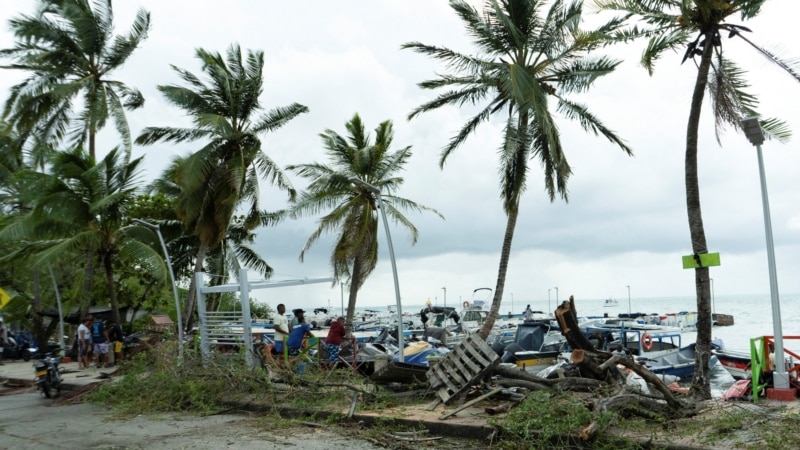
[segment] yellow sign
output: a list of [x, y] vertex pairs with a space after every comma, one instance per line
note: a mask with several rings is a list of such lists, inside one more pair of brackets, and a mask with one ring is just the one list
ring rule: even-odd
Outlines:
[[684, 269], [693, 269], [703, 267], [721, 266], [720, 253], [708, 253], [704, 254], [683, 256], [682, 259]]
[[0, 289], [0, 309], [3, 309], [6, 305], [11, 299], [11, 296], [5, 292], [1, 287]]

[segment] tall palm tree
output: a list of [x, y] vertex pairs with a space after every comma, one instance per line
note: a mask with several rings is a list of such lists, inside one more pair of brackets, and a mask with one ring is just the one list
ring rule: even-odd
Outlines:
[[[95, 158], [96, 133], [103, 128], [110, 116], [122, 138], [127, 161], [130, 157], [131, 137], [124, 111], [142, 107], [144, 100], [139, 91], [109, 77], [112, 72], [122, 66], [146, 37], [150, 26], [150, 14], [140, 8], [127, 35], [113, 35], [113, 10], [111, 0], [89, 2], [89, 0], [39, 0], [35, 15], [23, 15], [10, 19], [9, 25], [16, 38], [15, 47], [0, 51], [0, 58], [11, 58], [14, 62], [2, 68], [22, 70], [31, 73], [26, 79], [13, 87], [1, 115], [19, 129], [23, 139], [39, 139], [54, 147], [66, 137], [70, 137], [73, 145], [82, 145], [88, 141], [89, 154]], [[74, 104], [77, 97], [82, 105], [76, 109]]]
[[537, 0], [486, 0], [482, 14], [464, 0], [451, 0], [450, 5], [463, 22], [479, 51], [477, 55], [466, 55], [450, 49], [413, 42], [402, 46], [442, 61], [450, 72], [419, 84], [423, 89], [451, 89], [413, 110], [408, 119], [446, 105], [483, 105], [481, 110], [465, 124], [443, 149], [440, 160], [441, 168], [452, 152], [458, 148], [479, 125], [497, 115], [504, 116], [506, 121], [504, 138], [499, 149], [500, 190], [507, 222], [503, 240], [496, 286], [490, 312], [479, 333], [486, 339], [494, 324], [500, 308], [520, 202], [529, 174], [529, 160], [536, 159], [544, 169], [544, 188], [552, 202], [557, 194], [567, 202], [567, 181], [572, 172], [566, 158], [550, 102], [555, 101], [556, 112], [566, 119], [576, 120], [584, 130], [604, 136], [630, 155], [631, 149], [583, 105], [569, 99], [566, 95], [587, 91], [599, 77], [610, 74], [620, 62], [593, 53], [602, 43], [600, 38], [617, 27], [620, 21], [611, 21], [594, 30], [586, 31], [580, 29], [583, 2], [554, 0], [545, 13], [545, 2]]
[[[730, 38], [738, 37], [800, 82], [799, 66], [782, 60], [774, 53], [752, 42], [742, 34], [750, 31], [747, 27], [727, 22], [734, 15], [739, 15], [743, 21], [752, 18], [759, 13], [764, 0], [697, 0], [680, 2], [672, 0], [596, 0], [601, 9], [626, 12], [628, 18], [638, 19], [630, 28], [613, 33], [613, 38], [621, 42], [646, 37], [649, 41], [640, 62], [652, 74], [657, 60], [667, 51], [683, 50], [682, 63], [690, 59], [696, 64], [697, 73], [691, 99], [686, 135], [685, 166], [686, 203], [692, 251], [699, 262], [699, 256], [708, 252], [700, 202], [697, 159], [699, 127], [702, 105], [707, 91], [711, 101], [717, 139], [725, 125], [741, 130], [741, 119], [746, 116], [757, 116], [757, 98], [745, 90], [749, 87], [744, 77], [745, 73], [723, 54], [723, 31]], [[711, 356], [711, 298], [708, 266], [695, 268], [695, 285], [698, 311], [695, 370], [691, 389], [693, 397], [711, 399], [708, 363]], [[788, 138], [789, 132], [785, 123], [775, 119], [761, 119], [762, 127], [769, 136], [782, 140]]]
[[319, 163], [290, 165], [286, 168], [309, 180], [309, 187], [300, 194], [289, 213], [295, 217], [326, 213], [320, 219], [317, 227], [308, 239], [300, 255], [302, 261], [306, 252], [324, 233], [337, 233], [338, 237], [331, 258], [334, 274], [334, 284], [345, 278], [350, 286], [346, 319], [346, 326], [351, 329], [356, 305], [357, 293], [376, 266], [378, 255], [377, 227], [379, 219], [377, 215], [377, 198], [374, 193], [362, 186], [352, 183], [352, 179], [358, 179], [380, 190], [386, 215], [411, 232], [412, 243], [416, 243], [419, 231], [398, 208], [416, 211], [430, 211], [442, 217], [440, 213], [434, 209], [394, 195], [405, 180], [396, 174], [402, 170], [412, 154], [410, 146], [397, 151], [390, 151], [394, 136], [392, 121], [383, 121], [375, 130], [374, 142], [366, 131], [359, 115], [355, 114], [345, 126], [349, 134], [344, 137], [329, 129], [320, 134], [331, 165]]
[[[115, 283], [114, 265], [120, 263], [143, 265], [156, 278], [165, 279], [167, 273], [159, 255], [133, 230], [127, 227], [127, 207], [134, 200], [138, 186], [138, 173], [142, 158], [135, 159], [128, 163], [121, 162], [120, 150], [115, 149], [110, 152], [98, 164], [81, 148], [68, 152], [58, 153], [52, 162], [52, 174], [36, 174], [39, 178], [39, 192], [30, 213], [0, 230], [0, 238], [17, 238], [27, 243], [27, 247], [19, 251], [32, 256], [37, 266], [43, 267], [90, 250], [91, 254], [87, 256], [87, 263], [93, 267], [95, 261], [100, 263], [106, 278], [110, 305], [115, 320], [120, 323], [119, 307]], [[85, 276], [93, 278], [94, 272], [90, 269]]]
[[[178, 171], [174, 181], [182, 187], [176, 208], [179, 217], [199, 241], [194, 271], [202, 271], [204, 259], [209, 250], [215, 249], [225, 237], [236, 209], [246, 205], [248, 223], [256, 224], [260, 219], [258, 204], [258, 179], [263, 178], [281, 189], [288, 191], [290, 199], [294, 199], [295, 191], [281, 170], [261, 148], [260, 134], [277, 129], [308, 109], [297, 103], [263, 113], [259, 98], [263, 90], [263, 74], [264, 56], [262, 51], [248, 51], [247, 60], [243, 62], [241, 49], [234, 43], [227, 52], [226, 57], [199, 48], [196, 53], [208, 78], [208, 85], [189, 71], [172, 66], [186, 86], [169, 85], [157, 87], [169, 102], [182, 109], [193, 118], [194, 128], [147, 127], [136, 140], [138, 144], [149, 145], [159, 142], [185, 142], [204, 141], [203, 146], [188, 158]], [[192, 277], [184, 313], [187, 330], [191, 326], [195, 305], [196, 279]]]

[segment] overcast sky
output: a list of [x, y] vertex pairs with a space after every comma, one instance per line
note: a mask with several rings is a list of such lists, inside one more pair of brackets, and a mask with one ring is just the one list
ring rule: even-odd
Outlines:
[[[451, 305], [470, 299], [475, 288], [495, 287], [499, 254], [506, 220], [499, 198], [496, 154], [502, 121], [485, 124], [439, 170], [439, 151], [470, 116], [470, 111], [447, 108], [406, 121], [409, 112], [435, 95], [416, 86], [444, 68], [426, 57], [400, 48], [403, 43], [417, 41], [473, 54], [474, 48], [445, 0], [256, 1], [252, 0], [118, 0], [114, 2], [118, 33], [125, 32], [139, 6], [151, 11], [152, 27], [149, 37], [115, 78], [144, 92], [146, 107], [128, 114], [134, 136], [147, 126], [182, 126], [188, 123], [181, 111], [164, 103], [155, 86], [179, 82], [170, 64], [201, 74], [194, 52], [197, 47], [223, 52], [235, 41], [245, 49], [262, 49], [266, 60], [263, 106], [270, 109], [297, 101], [311, 110], [263, 139], [264, 149], [280, 166], [326, 160], [318, 133], [328, 128], [345, 135], [344, 123], [358, 111], [370, 131], [387, 118], [396, 125], [395, 150], [410, 144], [414, 153], [403, 175], [406, 181], [398, 194], [441, 211], [445, 221], [432, 214], [408, 214], [421, 233], [414, 247], [404, 229], [391, 226], [403, 305], [419, 305], [427, 301]], [[684, 188], [684, 137], [696, 67], [690, 62], [680, 65], [681, 54], [665, 55], [651, 78], [639, 64], [643, 42], [607, 52], [625, 60], [618, 71], [602, 80], [580, 100], [633, 147], [634, 157], [562, 119], [558, 123], [573, 174], [569, 183], [570, 203], [548, 201], [539, 164], [533, 163], [516, 230], [502, 309], [521, 311], [528, 302], [543, 309], [549, 294], [553, 301], [574, 294], [578, 300], [628, 297], [639, 298], [694, 295], [694, 271], [681, 269], [681, 256], [691, 254]], [[717, 145], [706, 102], [700, 131], [699, 170], [703, 217], [709, 251], [721, 253], [722, 266], [711, 269], [716, 295], [768, 294], [769, 287], [763, 215], [756, 152], [743, 135], [728, 131]], [[780, 292], [800, 294], [800, 142], [797, 137], [788, 143], [767, 142], [763, 145], [772, 219]], [[256, 248], [275, 269], [275, 280], [330, 277], [331, 239], [318, 242], [302, 264], [297, 258], [317, 219], [310, 218], [259, 231]], [[800, 133], [800, 84], [767, 63], [739, 39], [724, 39], [726, 54], [745, 68], [761, 103], [760, 113], [788, 121], [795, 134]], [[800, 6], [796, 0], [770, 0], [758, 19], [749, 21], [750, 39], [776, 50], [785, 58], [800, 57], [793, 33]], [[340, 305], [341, 290], [327, 283], [293, 288], [259, 290], [251, 294], [262, 302], [305, 308]], [[385, 237], [380, 229], [380, 263], [359, 294], [359, 307], [394, 305], [394, 290]], [[134, 149], [134, 156], [145, 155], [146, 177], [156, 177], [173, 155], [184, 154], [193, 148], [162, 145]], [[6, 19], [34, 8], [33, 0], [0, 1], [0, 47], [13, 46]], [[285, 206], [285, 194], [264, 187], [263, 206], [274, 209]], [[0, 93], [19, 80], [22, 74], [1, 70]], [[290, 175], [298, 190], [304, 188], [304, 181]], [[117, 141], [106, 136], [108, 149]]]

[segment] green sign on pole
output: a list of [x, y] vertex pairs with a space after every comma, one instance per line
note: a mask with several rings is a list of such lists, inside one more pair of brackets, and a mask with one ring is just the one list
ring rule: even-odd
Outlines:
[[683, 268], [686, 269], [694, 269], [704, 267], [720, 266], [721, 265], [719, 253], [705, 253], [707, 254], [691, 255], [682, 256]]

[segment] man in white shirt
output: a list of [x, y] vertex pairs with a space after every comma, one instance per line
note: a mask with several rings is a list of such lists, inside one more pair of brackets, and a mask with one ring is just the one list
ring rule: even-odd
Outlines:
[[77, 334], [78, 346], [78, 356], [79, 370], [84, 369], [88, 369], [90, 364], [88, 356], [90, 333], [89, 326], [93, 322], [91, 314], [84, 319], [84, 320], [78, 328]]
[[285, 315], [285, 304], [277, 304], [277, 315], [273, 320], [275, 347], [276, 352], [283, 353], [283, 347], [285, 342], [288, 337], [289, 333], [288, 320]]

